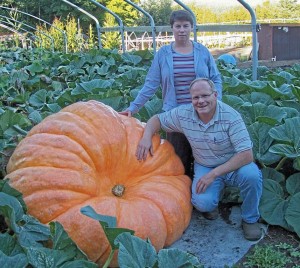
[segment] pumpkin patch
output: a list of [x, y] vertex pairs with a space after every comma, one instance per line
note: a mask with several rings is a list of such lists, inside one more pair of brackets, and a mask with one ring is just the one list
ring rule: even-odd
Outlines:
[[[109, 244], [99, 222], [87, 217], [80, 212], [81, 207], [90, 206], [99, 214], [116, 217], [118, 227], [127, 228], [135, 231], [135, 235], [144, 239], [149, 238], [154, 247], [158, 250], [173, 243], [180, 238], [190, 221], [192, 209], [190, 201], [190, 189], [191, 181], [184, 173], [183, 165], [170, 144], [156, 135], [153, 138], [154, 155], [148, 157], [146, 161], [141, 162], [136, 159], [135, 152], [144, 129], [143, 123], [134, 118], [130, 118], [119, 114], [110, 107], [96, 101], [89, 101], [76, 103], [66, 107], [59, 112], [49, 116], [33, 128], [19, 144], [11, 157], [7, 166], [7, 177], [10, 181], [11, 186], [22, 192], [29, 213], [45, 224], [54, 221], [60, 222], [69, 235], [91, 260], [102, 266], [108, 257], [110, 250]], [[117, 259], [115, 255], [112, 266], [117, 266]]]

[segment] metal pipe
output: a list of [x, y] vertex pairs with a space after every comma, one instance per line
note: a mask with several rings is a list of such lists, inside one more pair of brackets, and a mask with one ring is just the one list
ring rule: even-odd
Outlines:
[[[25, 34], [21, 32], [20, 32], [15, 29], [10, 27], [7, 25], [6, 25], [2, 23], [7, 23], [8, 25], [8, 22], [6, 22], [0, 21], [0, 27], [4, 28], [19, 35], [23, 36]], [[19, 28], [20, 29], [24, 31], [26, 35], [28, 33], [32, 35], [33, 37], [34, 35], [34, 38], [38, 39], [40, 46], [41, 47], [42, 47], [41, 44], [41, 39], [37, 36], [33, 34], [33, 33], [26, 30], [27, 29]], [[32, 41], [29, 37], [29, 41], [31, 42]]]
[[104, 6], [98, 2], [97, 2], [94, 0], [88, 0], [90, 1], [99, 7], [110, 13], [111, 15], [115, 17], [119, 24], [120, 31], [121, 35], [122, 43], [122, 49], [123, 53], [125, 52], [125, 48], [124, 33], [124, 27], [123, 22], [119, 16]]
[[[16, 20], [12, 18], [10, 18], [6, 16], [0, 15], [0, 17], [5, 18], [5, 19], [13, 21], [21, 24], [26, 26], [27, 27], [36, 31], [39, 32], [49, 38], [51, 43], [52, 51], [54, 51], [54, 39], [50, 36], [45, 33], [45, 32], [38, 30], [35, 28], [27, 24], [20, 21]], [[4, 22], [2, 21], [1, 21], [2, 23]]]
[[156, 35], [155, 28], [155, 24], [152, 16], [147, 12], [143, 9], [138, 6], [134, 3], [128, 0], [123, 0], [126, 2], [131, 5], [137, 9], [149, 18], [150, 20], [151, 27], [152, 31], [153, 47], [154, 55], [156, 54], [156, 41], [155, 39]]
[[239, 2], [248, 10], [251, 16], [251, 20], [252, 36], [252, 81], [257, 80], [257, 76], [258, 60], [258, 52], [257, 33], [258, 27], [256, 21], [256, 16], [254, 11], [253, 10], [245, 1], [241, 0], [236, 0]]
[[61, 0], [64, 2], [75, 8], [79, 11], [83, 13], [95, 21], [96, 25], [97, 32], [98, 38], [98, 46], [100, 50], [102, 47], [101, 40], [100, 25], [98, 19], [89, 13], [85, 10], [70, 2], [66, 0]]
[[193, 12], [190, 8], [180, 1], [178, 0], [174, 0], [174, 1], [186, 10], [190, 12], [192, 16], [193, 20], [194, 28], [193, 26], [194, 37], [194, 41], [197, 42], [197, 23], [196, 18]]
[[31, 14], [21, 11], [18, 10], [14, 8], [4, 7], [5, 6], [0, 6], [0, 9], [5, 9], [17, 12], [18, 13], [20, 13], [26, 15], [43, 22], [48, 25], [49, 25], [57, 30], [62, 33], [64, 41], [65, 49], [65, 53], [67, 53], [67, 37], [65, 31], [62, 30], [58, 28], [52, 24], [46, 21]]

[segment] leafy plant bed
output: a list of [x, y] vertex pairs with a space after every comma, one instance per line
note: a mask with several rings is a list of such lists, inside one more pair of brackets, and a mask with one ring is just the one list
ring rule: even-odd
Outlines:
[[269, 226], [268, 231], [264, 238], [257, 244], [251, 247], [247, 254], [235, 265], [235, 268], [256, 267], [272, 268], [275, 267], [280, 268], [278, 267], [293, 268], [300, 267], [300, 241], [296, 234], [288, 231], [279, 226]]

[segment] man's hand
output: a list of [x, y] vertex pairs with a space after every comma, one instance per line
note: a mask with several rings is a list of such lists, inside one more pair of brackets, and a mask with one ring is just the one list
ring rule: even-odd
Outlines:
[[126, 111], [119, 112], [119, 114], [124, 115], [130, 117], [132, 117], [132, 112], [128, 110], [124, 110]]
[[215, 176], [210, 172], [201, 177], [201, 179], [197, 182], [196, 189], [196, 193], [201, 194], [199, 193], [204, 193], [209, 185], [215, 180]]
[[145, 161], [147, 157], [149, 151], [150, 153], [150, 155], [153, 156], [153, 151], [152, 138], [143, 137], [140, 141], [137, 148], [136, 155], [137, 158], [140, 162], [141, 160]]
[[145, 127], [145, 129], [142, 137], [137, 147], [136, 154], [136, 156], [139, 161], [143, 160], [145, 161], [149, 151], [151, 156], [153, 156], [153, 151], [152, 138], [155, 133], [159, 131], [161, 126], [160, 123], [159, 119], [157, 115], [155, 115], [149, 119]]

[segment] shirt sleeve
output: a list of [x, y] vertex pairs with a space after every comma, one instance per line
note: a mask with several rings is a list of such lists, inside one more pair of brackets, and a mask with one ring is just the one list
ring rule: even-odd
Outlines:
[[218, 69], [214, 59], [212, 55], [209, 52], [210, 56], [210, 58], [208, 66], [209, 68], [209, 79], [214, 82], [215, 87], [218, 93], [218, 99], [221, 100], [222, 98], [222, 80], [221, 75]]
[[127, 109], [134, 113], [138, 112], [144, 105], [155, 93], [158, 89], [160, 85], [161, 81], [161, 71], [159, 61], [159, 56], [160, 54], [158, 50], [153, 60], [150, 68], [147, 74], [144, 85], [133, 102], [131, 102], [129, 108]]
[[161, 128], [167, 132], [178, 132], [183, 133], [181, 125], [179, 118], [179, 109], [177, 108], [175, 108], [171, 110], [157, 115], [159, 119], [161, 124]]
[[230, 124], [229, 133], [230, 139], [236, 153], [242, 152], [251, 149], [253, 146], [249, 133], [243, 120], [241, 116], [238, 114], [235, 120]]

